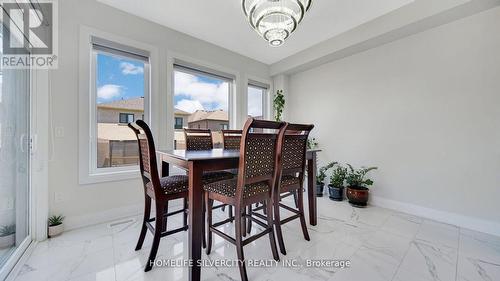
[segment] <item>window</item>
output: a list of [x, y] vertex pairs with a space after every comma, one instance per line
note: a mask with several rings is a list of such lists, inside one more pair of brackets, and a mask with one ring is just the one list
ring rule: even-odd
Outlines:
[[[196, 67], [177, 64], [174, 67], [174, 98], [175, 114], [179, 116], [175, 118], [175, 129], [179, 126], [177, 119], [182, 114], [187, 122], [184, 126], [190, 128], [208, 129], [212, 130], [213, 136], [214, 147], [223, 147], [222, 135], [220, 130], [230, 128], [230, 116], [229, 107], [232, 84], [235, 78], [230, 75], [206, 69], [201, 69]], [[184, 133], [176, 131], [174, 137], [174, 145], [175, 149], [185, 149], [185, 144]]]
[[267, 96], [268, 87], [263, 85], [258, 86], [253, 84], [249, 84], [248, 88], [247, 111], [248, 116], [258, 119], [266, 119], [265, 100]]
[[127, 124], [135, 121], [134, 118], [134, 114], [128, 113], [120, 113], [119, 118], [119, 122]]
[[181, 117], [175, 117], [175, 124], [174, 128], [177, 129], [183, 129], [183, 118]]
[[92, 122], [90, 130], [96, 133], [92, 140], [92, 154], [90, 160], [94, 171], [110, 169], [128, 169], [139, 164], [138, 148], [135, 134], [126, 124], [148, 115], [148, 107], [145, 101], [149, 94], [149, 58], [146, 52], [98, 38], [92, 38], [92, 48], [93, 58], [92, 67], [93, 85], [92, 100], [96, 102], [91, 105], [95, 118]]

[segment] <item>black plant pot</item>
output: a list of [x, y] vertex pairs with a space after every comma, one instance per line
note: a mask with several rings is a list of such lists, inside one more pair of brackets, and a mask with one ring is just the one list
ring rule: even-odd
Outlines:
[[344, 187], [335, 187], [331, 185], [328, 185], [329, 194], [329, 198], [334, 201], [343, 201], [344, 197]]
[[324, 183], [316, 183], [316, 193], [317, 197], [323, 197], [324, 187]]

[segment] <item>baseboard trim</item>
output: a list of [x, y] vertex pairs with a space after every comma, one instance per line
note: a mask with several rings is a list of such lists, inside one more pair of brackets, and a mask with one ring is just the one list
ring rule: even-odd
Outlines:
[[[65, 230], [72, 230], [85, 227], [109, 222], [131, 217], [135, 216], [139, 216], [143, 214], [144, 208], [144, 204], [133, 204], [135, 205], [130, 205], [98, 212], [83, 215], [75, 216], [67, 216], [65, 219]], [[181, 206], [181, 200], [174, 200], [168, 207], [174, 207]], [[154, 215], [154, 210], [152, 210], [152, 215]]]
[[498, 236], [500, 236], [500, 223], [495, 222], [462, 215], [455, 213], [433, 209], [413, 204], [384, 198], [376, 196], [371, 196], [370, 204], [377, 206], [386, 208], [426, 218], [461, 227]]

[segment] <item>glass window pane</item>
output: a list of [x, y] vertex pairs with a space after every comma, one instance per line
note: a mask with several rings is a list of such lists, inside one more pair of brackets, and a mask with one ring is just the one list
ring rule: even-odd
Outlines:
[[183, 127], [191, 128], [208, 129], [212, 130], [214, 147], [222, 147], [222, 135], [219, 131], [224, 128], [229, 128], [229, 110], [228, 112], [230, 82], [226, 80], [216, 78], [198, 73], [187, 73], [176, 69], [174, 72], [174, 84], [175, 126], [174, 145], [176, 149], [185, 149], [185, 145], [184, 134], [182, 130]]
[[263, 100], [266, 89], [250, 86], [248, 88], [248, 106], [247, 110], [249, 116], [258, 119], [264, 119], [264, 111]]
[[103, 52], [98, 52], [96, 56], [96, 79], [97, 95], [96, 99], [97, 137], [97, 168], [137, 165], [139, 160], [136, 138], [134, 134], [127, 124], [143, 117], [144, 112], [145, 78], [145, 62], [125, 57], [110, 54]]

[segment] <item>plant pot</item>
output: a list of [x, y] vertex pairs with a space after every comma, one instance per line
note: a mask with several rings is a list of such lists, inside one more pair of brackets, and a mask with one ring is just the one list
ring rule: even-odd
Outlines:
[[347, 187], [347, 189], [346, 194], [350, 204], [355, 207], [366, 207], [367, 205], [368, 200], [369, 196], [369, 189], [365, 187]]
[[11, 234], [9, 235], [0, 237], [0, 249], [9, 248], [15, 244], [15, 234]]
[[64, 230], [64, 225], [62, 224], [58, 224], [60, 225], [50, 226], [49, 225], [48, 231], [48, 235], [50, 238], [53, 237], [60, 235]]
[[334, 201], [343, 201], [344, 197], [344, 187], [337, 187], [330, 185], [328, 185], [329, 194], [329, 198]]
[[323, 197], [324, 189], [324, 183], [316, 183], [316, 193], [317, 197]]

